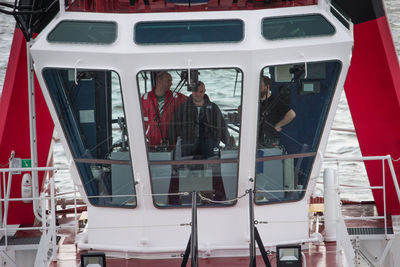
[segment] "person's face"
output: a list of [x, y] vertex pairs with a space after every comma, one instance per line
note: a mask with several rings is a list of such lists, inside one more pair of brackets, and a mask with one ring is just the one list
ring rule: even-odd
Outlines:
[[269, 91], [269, 89], [268, 84], [267, 86], [261, 78], [260, 85], [260, 99], [265, 99], [265, 98], [270, 96]]
[[205, 86], [201, 84], [202, 85], [199, 85], [196, 92], [194, 91], [192, 92], [193, 100], [196, 103], [198, 103], [202, 101], [204, 97], [205, 93], [206, 89], [205, 91]]
[[169, 75], [165, 75], [161, 78], [160, 82], [160, 86], [163, 90], [166, 93], [169, 89], [170, 91], [170, 89], [172, 85], [172, 79], [171, 75], [167, 74]]

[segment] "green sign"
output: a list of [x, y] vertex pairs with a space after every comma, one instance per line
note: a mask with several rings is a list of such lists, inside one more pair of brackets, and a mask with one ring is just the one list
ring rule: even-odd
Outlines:
[[21, 167], [24, 168], [30, 168], [32, 165], [31, 159], [21, 159]]

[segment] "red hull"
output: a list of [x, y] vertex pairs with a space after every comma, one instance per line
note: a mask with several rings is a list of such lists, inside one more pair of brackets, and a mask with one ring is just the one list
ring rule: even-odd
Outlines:
[[[6, 165], [10, 156], [11, 151], [15, 151], [15, 158], [30, 159], [29, 112], [27, 70], [26, 42], [20, 29], [16, 29], [14, 35], [3, 89], [0, 101], [0, 165]], [[46, 166], [54, 127], [53, 123], [37, 80], [35, 80], [36, 96], [37, 133], [38, 161], [39, 166]], [[10, 202], [8, 220], [8, 224], [32, 224], [34, 219], [32, 204], [28, 204], [18, 201]], [[21, 185], [22, 175], [13, 175], [11, 190], [11, 198], [21, 198]], [[39, 173], [39, 185], [43, 178], [43, 173]], [[2, 198], [4, 196], [1, 187]]]
[[[377, 19], [354, 25], [354, 33], [355, 43], [351, 65], [345, 85], [345, 90], [361, 150], [363, 156], [391, 155], [395, 159], [400, 158], [400, 141], [399, 137], [400, 129], [400, 71], [399, 64], [386, 16]], [[400, 207], [388, 166], [385, 167], [387, 191], [386, 195], [387, 201], [387, 214], [400, 214]], [[382, 163], [373, 161], [365, 163], [371, 186], [382, 185]], [[373, 190], [374, 199], [379, 213], [383, 215], [383, 190]], [[394, 162], [397, 177], [400, 177], [400, 162]]]

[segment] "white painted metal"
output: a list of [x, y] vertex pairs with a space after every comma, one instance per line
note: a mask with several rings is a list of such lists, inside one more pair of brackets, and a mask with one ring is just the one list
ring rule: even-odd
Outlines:
[[[143, 257], [154, 256], [158, 253], [166, 252], [171, 253], [184, 251], [191, 229], [179, 225], [190, 222], [190, 209], [158, 209], [154, 207], [152, 200], [150, 178], [143, 126], [140, 108], [140, 97], [137, 86], [136, 76], [139, 71], [151, 69], [177, 69], [186, 68], [189, 59], [192, 68], [238, 67], [243, 71], [243, 103], [257, 103], [258, 97], [259, 71], [266, 66], [328, 60], [339, 60], [342, 64], [341, 74], [331, 106], [334, 111], [338, 104], [349, 65], [351, 51], [353, 44], [352, 34], [329, 13], [317, 6], [308, 6], [266, 10], [213, 12], [213, 19], [237, 18], [245, 21], [245, 37], [242, 42], [233, 44], [206, 44], [155, 46], [136, 45], [133, 41], [133, 28], [136, 22], [154, 20], [176, 20], [177, 16], [181, 19], [209, 19], [209, 15], [201, 12], [185, 13], [107, 14], [68, 12], [58, 15], [40, 34], [34, 41], [31, 51], [35, 61], [35, 68], [41, 88], [47, 88], [42, 75], [43, 68], [74, 68], [79, 60], [79, 68], [112, 70], [119, 73], [124, 101], [131, 104], [124, 105], [131, 149], [138, 204], [135, 209], [127, 209], [96, 207], [87, 202], [90, 221], [87, 247], [116, 248], [136, 252]], [[276, 244], [296, 240], [305, 240], [309, 239], [308, 220], [308, 199], [311, 195], [322, 163], [322, 153], [327, 145], [328, 132], [335, 116], [332, 110], [328, 116], [321, 142], [305, 197], [297, 202], [255, 206], [255, 219], [269, 223], [260, 225], [258, 229], [264, 242], [268, 244]], [[227, 247], [233, 251], [248, 247], [249, 238], [248, 223], [248, 206], [246, 200], [240, 199], [234, 207], [212, 208], [198, 209], [199, 247], [209, 252], [211, 256], [227, 254]], [[287, 40], [266, 41], [261, 34], [260, 28], [262, 17], [303, 14], [321, 13], [336, 27], [336, 34], [330, 37], [321, 37], [300, 39], [295, 42]], [[46, 36], [62, 19], [83, 19], [88, 20], [115, 21], [118, 25], [118, 36], [116, 42], [110, 45], [58, 44], [47, 42]], [[249, 179], [255, 176], [256, 131], [251, 130], [257, 128], [257, 105], [248, 105], [241, 115], [247, 119], [243, 121], [241, 129], [238, 195], [255, 186]], [[63, 132], [48, 92], [44, 89], [44, 95], [54, 120], [57, 133]], [[86, 198], [76, 167], [72, 165], [71, 174], [83, 197]], [[73, 159], [65, 138], [61, 138], [67, 157]]]
[[[387, 226], [386, 217], [386, 209], [384, 209], [384, 216], [345, 217], [344, 219], [340, 212], [339, 217], [339, 222], [337, 226], [337, 245], [338, 265], [339, 267], [343, 259], [340, 256], [339, 250], [343, 249], [347, 259], [348, 264], [353, 267], [352, 262], [357, 266], [360, 266], [361, 258], [365, 259], [371, 266], [382, 266], [386, 267], [397, 266], [394, 262], [398, 263], [399, 259], [395, 256], [398, 252], [399, 245], [399, 236], [395, 234], [388, 234], [387, 228], [383, 234], [349, 236], [344, 221], [347, 220], [374, 220], [379, 219], [384, 220], [385, 229]], [[385, 182], [385, 166], [384, 162], [387, 161], [390, 168], [392, 161], [391, 156], [380, 156], [378, 157], [358, 157], [332, 158], [326, 159], [326, 161], [335, 162], [364, 161], [368, 161], [372, 160], [377, 161], [382, 161], [383, 179]], [[373, 187], [361, 187], [359, 188], [382, 189], [385, 193], [386, 185], [384, 181], [383, 186]], [[396, 175], [392, 171], [392, 179], [397, 181]], [[353, 247], [350, 242], [350, 238], [354, 242]], [[360, 187], [353, 188], [353, 190], [357, 189]], [[325, 196], [325, 204], [327, 200]], [[386, 202], [386, 198], [384, 198], [384, 202]]]
[[1, 258], [5, 260], [9, 265], [14, 267], [18, 267], [12, 258], [4, 251], [0, 251], [1, 255]]
[[50, 260], [55, 261], [58, 247], [57, 249], [57, 243], [56, 224], [56, 213], [55, 196], [55, 182], [53, 177], [51, 180], [50, 178], [50, 197], [51, 195], [50, 204], [50, 210], [51, 214], [50, 227], [49, 231], [51, 232], [51, 246], [52, 248], [51, 252]]
[[[27, 198], [32, 197], [32, 178], [30, 174], [29, 173], [25, 173], [22, 178], [21, 185], [21, 197], [23, 198]], [[24, 201], [24, 203], [29, 203], [29, 201]]]
[[[339, 210], [340, 215], [336, 226], [337, 230], [336, 231], [337, 236], [336, 243], [336, 249], [337, 265], [338, 267], [342, 267], [343, 265], [341, 264], [345, 263], [348, 264], [343, 266], [354, 266], [355, 258], [355, 254], [351, 241], [350, 237], [347, 231], [347, 228], [344, 221], [340, 211]], [[344, 254], [345, 258], [342, 257], [342, 254]]]
[[[37, 150], [37, 145], [36, 122], [36, 108], [34, 79], [34, 75], [33, 60], [31, 56], [30, 49], [31, 43], [27, 41], [27, 68], [28, 88], [29, 110], [29, 118], [30, 140], [30, 151], [32, 166], [34, 168], [38, 167]], [[35, 169], [32, 172], [32, 191], [33, 197], [39, 197], [39, 190], [38, 173]], [[41, 216], [38, 214], [39, 210], [39, 205], [38, 200], [34, 199], [33, 202], [33, 212], [35, 216], [38, 220], [42, 220]]]
[[337, 234], [336, 229], [338, 222], [338, 216], [339, 202], [337, 188], [338, 190], [338, 179], [336, 173], [334, 169], [328, 168], [324, 170], [324, 206], [325, 228], [325, 241], [336, 241]]

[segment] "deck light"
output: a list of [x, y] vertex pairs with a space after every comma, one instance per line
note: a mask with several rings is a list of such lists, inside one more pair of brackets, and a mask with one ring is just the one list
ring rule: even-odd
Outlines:
[[291, 245], [289, 246], [278, 246], [276, 247], [277, 257], [277, 267], [285, 267], [289, 266], [294, 267], [302, 267], [301, 249], [301, 245]]
[[105, 253], [101, 252], [88, 252], [90, 253], [81, 254], [81, 267], [106, 267], [106, 258]]

